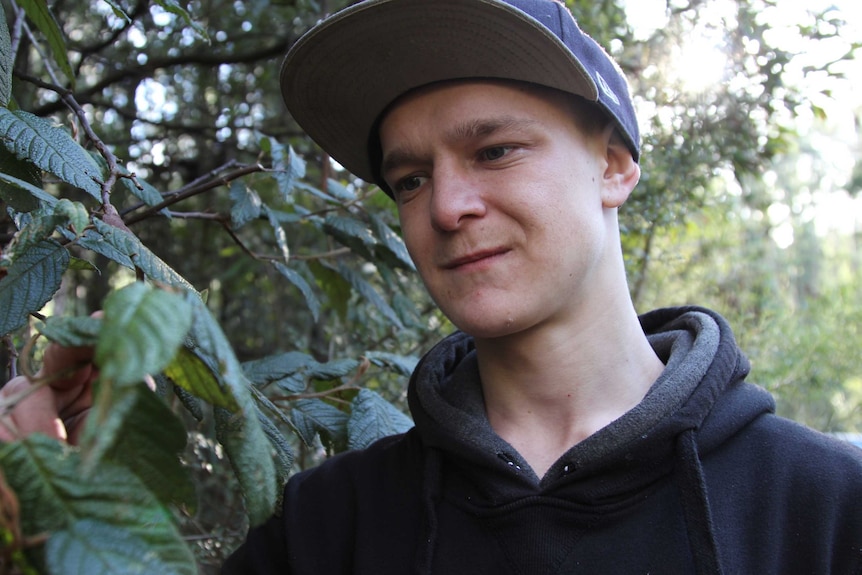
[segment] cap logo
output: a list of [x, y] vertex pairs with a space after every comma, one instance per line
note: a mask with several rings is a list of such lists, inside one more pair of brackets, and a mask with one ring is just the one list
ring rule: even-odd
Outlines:
[[597, 83], [600, 88], [604, 94], [614, 102], [618, 106], [620, 105], [620, 101], [618, 97], [609, 85], [598, 71], [596, 71], [596, 75]]

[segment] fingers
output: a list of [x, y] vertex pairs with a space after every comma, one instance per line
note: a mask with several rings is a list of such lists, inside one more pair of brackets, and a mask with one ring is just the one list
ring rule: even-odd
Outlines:
[[34, 387], [26, 377], [20, 376], [9, 381], [0, 391], [0, 399], [4, 405], [3, 409], [0, 413], [0, 441], [11, 441], [37, 432], [42, 433], [56, 439], [67, 439], [66, 429], [58, 413], [55, 391], [46, 386]]
[[52, 388], [59, 390], [65, 390], [79, 387], [95, 378], [94, 367], [91, 362], [94, 354], [94, 347], [64, 347], [52, 343], [47, 347], [43, 359], [43, 365], [36, 376], [43, 377], [51, 377], [49, 384]]

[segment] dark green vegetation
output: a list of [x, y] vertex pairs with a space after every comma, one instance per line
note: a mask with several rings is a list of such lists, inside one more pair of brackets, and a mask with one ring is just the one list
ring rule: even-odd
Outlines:
[[[95, 409], [80, 446], [73, 449], [39, 436], [0, 446], [0, 573], [68, 573], [129, 572], [210, 573], [252, 524], [270, 515], [287, 472], [409, 426], [403, 400], [406, 378], [419, 355], [451, 328], [425, 296], [398, 235], [395, 209], [384, 195], [338, 169], [300, 132], [284, 111], [276, 81], [286, 47], [321, 16], [345, 2], [126, 1], [71, 1], [3, 0], [0, 15], [0, 329], [5, 377], [36, 363], [45, 340], [94, 345], [101, 372]], [[828, 110], [785, 81], [793, 55], [770, 43], [767, 1], [736, 0], [733, 11], [718, 23], [728, 66], [707, 89], [692, 90], [672, 80], [674, 47], [705, 23], [711, 2], [674, 3], [666, 26], [638, 39], [616, 2], [570, 2], [582, 25], [617, 55], [644, 107], [644, 178], [622, 214], [632, 289], [639, 308], [697, 302], [727, 315], [755, 364], [754, 380], [776, 392], [782, 412], [825, 430], [858, 430], [862, 425], [862, 373], [858, 359], [862, 305], [858, 236], [817, 235], [805, 200], [826, 176], [820, 152], [801, 139], [789, 117], [828, 121]], [[799, 22], [800, 36], [827, 41], [842, 31], [838, 15], [830, 11]], [[786, 204], [796, 240], [787, 248], [775, 245], [776, 221], [767, 214]], [[846, 193], [859, 193], [859, 165], [844, 175]], [[804, 72], [834, 80], [841, 68], [823, 65]], [[814, 157], [807, 181], [795, 167]], [[156, 395], [145, 387], [146, 374], [154, 375]], [[96, 309], [106, 310], [103, 320], [87, 317]]]

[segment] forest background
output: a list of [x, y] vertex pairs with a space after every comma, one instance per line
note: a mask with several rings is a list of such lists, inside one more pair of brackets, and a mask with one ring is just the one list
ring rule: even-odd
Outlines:
[[[385, 195], [340, 169], [305, 136], [284, 110], [278, 87], [279, 64], [290, 44], [319, 19], [347, 3], [334, 0], [65, 1], [1, 0], [0, 47], [0, 361], [7, 377], [36, 371], [45, 341], [94, 345], [100, 370], [95, 409], [79, 446], [71, 447], [37, 436], [0, 446], [0, 573], [214, 573], [225, 554], [274, 509], [284, 478], [333, 454], [410, 427], [405, 402], [406, 378], [420, 355], [452, 328], [423, 292], [398, 235], [397, 214]], [[582, 27], [612, 52], [630, 78], [644, 134], [641, 184], [620, 214], [632, 294], [639, 311], [665, 305], [702, 304], [726, 315], [753, 364], [752, 380], [774, 392], [780, 413], [827, 432], [862, 432], [862, 269], [860, 101], [851, 96], [862, 75], [857, 61], [861, 23], [827, 3], [759, 0], [654, 0], [636, 3], [567, 1]]]

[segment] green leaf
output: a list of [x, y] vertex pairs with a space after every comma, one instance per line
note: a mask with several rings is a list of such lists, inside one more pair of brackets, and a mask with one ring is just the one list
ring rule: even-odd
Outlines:
[[55, 59], [63, 72], [69, 80], [74, 90], [75, 78], [68, 58], [67, 51], [62, 32], [44, 0], [19, 0], [19, 4], [24, 10], [27, 16], [44, 35]]
[[122, 19], [127, 23], [131, 23], [132, 21], [123, 7], [113, 0], [104, 0], [111, 8], [115, 16]]
[[233, 395], [238, 409], [232, 412], [222, 408], [215, 408], [217, 437], [224, 447], [242, 489], [247, 512], [252, 526], [263, 522], [273, 513], [280, 491], [271, 446], [260, 424], [257, 407], [252, 396], [252, 389], [232, 348], [221, 328], [197, 296], [188, 293], [186, 297], [193, 307], [193, 325], [187, 345], [218, 379], [220, 387]]
[[273, 161], [273, 169], [280, 193], [285, 200], [289, 201], [291, 195], [298, 181], [305, 177], [306, 167], [304, 160], [296, 154], [292, 147], [283, 145], [273, 140], [270, 140], [270, 151]]
[[162, 503], [182, 505], [191, 510], [196, 506], [195, 488], [187, 469], [182, 466], [180, 456], [186, 445], [186, 428], [160, 398], [143, 384], [121, 392], [124, 396], [120, 403], [128, 407], [112, 410], [108, 420], [97, 428], [97, 444], [101, 444], [105, 457], [132, 470]]
[[320, 302], [311, 287], [301, 275], [284, 264], [275, 260], [272, 264], [280, 274], [289, 280], [292, 284], [298, 288], [304, 297], [309, 310], [315, 322], [318, 320], [320, 311]]
[[185, 348], [181, 348], [170, 364], [165, 368], [164, 373], [177, 386], [197, 397], [204, 400], [213, 405], [225, 408], [232, 412], [240, 409], [230, 389], [222, 385], [216, 369], [212, 368], [192, 350]]
[[[88, 229], [81, 238], [76, 241], [77, 245], [101, 255], [114, 262], [129, 269], [134, 269], [135, 265], [131, 258], [117, 247], [116, 247], [103, 235], [94, 229]], [[111, 232], [110, 239], [117, 240]], [[125, 247], [125, 244], [121, 244], [120, 248]], [[100, 221], [95, 218], [94, 223]]]
[[306, 389], [305, 374], [319, 364], [314, 358], [305, 353], [293, 351], [265, 357], [260, 359], [249, 361], [242, 364], [242, 369], [249, 381], [260, 388], [264, 388], [273, 383], [277, 384], [285, 391], [289, 393], [298, 393]]
[[80, 236], [89, 223], [89, 213], [84, 205], [79, 202], [72, 201], [62, 197], [53, 207], [53, 214], [59, 218], [61, 223], [59, 224], [73, 232], [76, 236]]
[[325, 232], [335, 238], [338, 242], [371, 261], [375, 260], [374, 251], [377, 241], [371, 231], [365, 223], [357, 219], [340, 216], [330, 215], [325, 218], [324, 227]]
[[355, 194], [348, 188], [336, 180], [332, 179], [327, 179], [327, 192], [342, 202], [349, 202], [355, 200], [356, 198]]
[[14, 54], [12, 53], [11, 40], [5, 15], [5, 9], [0, 5], [0, 106], [7, 107], [11, 97], [12, 71], [14, 63]]
[[396, 372], [404, 376], [409, 377], [413, 372], [418, 361], [417, 356], [408, 356], [400, 355], [384, 352], [368, 352], [364, 355], [375, 365], [387, 368]]
[[[164, 199], [159, 191], [153, 186], [147, 182], [138, 178], [133, 181], [130, 177], [122, 177], [119, 181], [129, 192], [149, 206], [156, 206], [163, 202]], [[122, 173], [128, 175], [127, 171], [123, 169]], [[167, 210], [163, 210], [163, 214], [167, 215]]]
[[[111, 225], [99, 219], [94, 219], [95, 232], [89, 229], [80, 245], [112, 259], [133, 269], [138, 268], [142, 271], [151, 279], [176, 287], [181, 287], [194, 293], [194, 287], [184, 278], [149, 250], [134, 234]], [[104, 245], [98, 240], [97, 234], [105, 241]], [[132, 263], [129, 266], [125, 262]]]
[[392, 308], [370, 283], [365, 280], [360, 274], [345, 265], [340, 261], [337, 269], [339, 274], [347, 280], [354, 289], [374, 306], [394, 325], [399, 328], [404, 328], [400, 319]]
[[[401, 237], [394, 231], [377, 215], [373, 213], [368, 213], [375, 235], [380, 241], [381, 245], [395, 258], [395, 262], [401, 267], [411, 270], [415, 270], [414, 264]], [[386, 259], [385, 254], [381, 254], [379, 249], [374, 252], [379, 257]]]
[[8, 269], [6, 277], [0, 280], [0, 335], [4, 335], [24, 325], [30, 313], [38, 311], [49, 301], [60, 285], [63, 273], [68, 265], [69, 255], [65, 248], [53, 240], [45, 240], [29, 248], [26, 252], [22, 253]]
[[241, 487], [247, 513], [252, 526], [260, 525], [268, 519], [275, 509], [279, 489], [272, 447], [260, 424], [258, 412], [254, 405], [249, 405], [247, 410], [233, 414], [221, 408], [215, 408], [217, 438], [224, 447]]
[[[30, 167], [21, 167], [22, 172], [12, 168], [0, 166], [0, 198], [15, 209], [21, 212], [33, 211], [39, 207], [39, 201], [52, 205], [58, 201], [35, 184], [41, 183], [41, 172], [34, 167], [32, 172], [27, 171]], [[21, 162], [7, 154], [0, 154], [0, 164], [4, 164], [8, 161], [34, 166], [27, 162]], [[22, 195], [22, 192], [30, 192]]]
[[287, 481], [289, 473], [295, 460], [295, 455], [290, 444], [277, 426], [259, 410], [259, 421], [264, 433], [275, 453], [276, 468], [277, 474], [277, 483], [283, 485]]
[[111, 527], [119, 540], [141, 540], [145, 545], [147, 554], [166, 566], [166, 572], [181, 575], [195, 575], [197, 571], [193, 557], [175, 525], [172, 515], [131, 471], [112, 462], [103, 461], [94, 472], [95, 480], [81, 475], [81, 462], [77, 451], [57, 441], [35, 433], [22, 441], [0, 446], [0, 465], [10, 486], [17, 496], [21, 507], [21, 526], [24, 537], [48, 533], [53, 536], [66, 530], [69, 534], [60, 536], [59, 541], [46, 545], [45, 551], [52, 565], [59, 561], [64, 564], [63, 570], [51, 572], [81, 574], [102, 573], [107, 571], [70, 570], [67, 561], [72, 556], [64, 554], [62, 543], [68, 535], [78, 538], [90, 548], [88, 560], [113, 557], [122, 563], [112, 563], [110, 573], [134, 572], [116, 554], [116, 541], [105, 538], [102, 531], [92, 533], [76, 525], [82, 521], [90, 521]]
[[53, 534], [46, 544], [46, 560], [49, 570], [54, 573], [89, 575], [94, 573], [111, 574], [125, 574], [156, 573], [164, 575], [172, 575], [186, 572], [165, 561], [157, 554], [152, 552], [147, 541], [125, 530], [118, 530], [114, 525], [90, 519], [83, 519], [72, 523], [69, 527]]
[[0, 138], [6, 147], [20, 159], [29, 161], [42, 169], [55, 175], [64, 181], [85, 191], [98, 200], [101, 200], [100, 172], [97, 165], [86, 151], [61, 128], [54, 125], [47, 120], [21, 110], [12, 111], [0, 107]]
[[231, 184], [229, 190], [229, 197], [232, 203], [231, 214], [231, 220], [234, 229], [239, 229], [247, 223], [259, 217], [261, 212], [261, 200], [256, 192], [240, 180], [234, 180]]
[[307, 263], [315, 278], [318, 286], [326, 293], [332, 306], [343, 321], [346, 317], [351, 291], [351, 285], [335, 270], [319, 261], [314, 260]]
[[392, 435], [405, 432], [413, 426], [413, 422], [407, 416], [385, 400], [379, 394], [367, 389], [362, 389], [352, 403], [351, 415], [347, 425], [348, 435], [348, 448], [353, 449], [362, 449], [381, 438]]
[[65, 347], [73, 347], [96, 346], [103, 319], [95, 317], [70, 317], [54, 316], [46, 319], [45, 323], [38, 323], [35, 328], [50, 341], [57, 343]]
[[264, 205], [263, 210], [266, 214], [274, 233], [275, 238], [285, 263], [289, 262], [290, 258], [290, 251], [287, 240], [287, 236], [276, 215], [268, 206]]
[[354, 371], [361, 365], [361, 361], [355, 359], [345, 358], [317, 364], [307, 371], [308, 378], [324, 381], [330, 381], [344, 376]]
[[155, 0], [155, 3], [168, 12], [180, 16], [184, 21], [186, 25], [193, 29], [198, 36], [209, 43], [209, 37], [205, 29], [198, 23], [193, 20], [189, 12], [181, 6], [174, 0]]
[[322, 434], [321, 438], [334, 443], [346, 444], [348, 414], [319, 399], [298, 399], [291, 402], [291, 416], [295, 426], [299, 430], [301, 439], [307, 444], [312, 444], [317, 434]]
[[130, 385], [141, 381], [146, 374], [158, 373], [171, 362], [192, 324], [191, 308], [181, 295], [154, 288], [142, 282], [136, 282], [120, 290], [112, 293], [105, 299], [103, 324], [95, 352], [95, 362], [100, 368], [100, 378], [116, 386]]

